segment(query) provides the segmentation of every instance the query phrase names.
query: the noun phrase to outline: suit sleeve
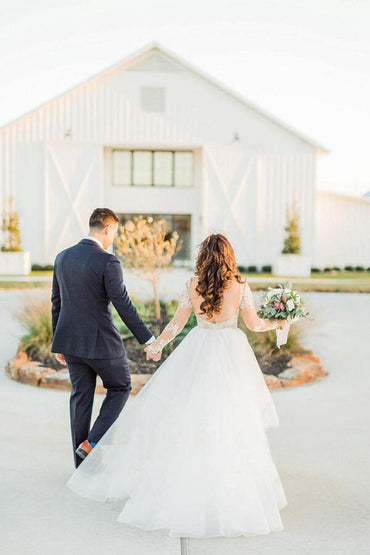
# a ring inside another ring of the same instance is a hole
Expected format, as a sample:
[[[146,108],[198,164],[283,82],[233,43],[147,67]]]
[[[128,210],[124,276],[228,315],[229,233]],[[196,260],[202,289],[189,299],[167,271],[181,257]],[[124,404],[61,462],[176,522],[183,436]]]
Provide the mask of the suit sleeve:
[[[54,335],[60,313],[61,301],[59,286],[56,274],[56,264],[54,264],[52,287],[51,303],[52,305],[51,309],[52,317],[52,331]]]
[[[122,266],[116,257],[109,260],[105,268],[104,275],[104,283],[107,295],[116,309],[120,317],[136,338],[141,345],[153,337],[153,334],[140,317],[135,307],[132,303],[123,280]]]

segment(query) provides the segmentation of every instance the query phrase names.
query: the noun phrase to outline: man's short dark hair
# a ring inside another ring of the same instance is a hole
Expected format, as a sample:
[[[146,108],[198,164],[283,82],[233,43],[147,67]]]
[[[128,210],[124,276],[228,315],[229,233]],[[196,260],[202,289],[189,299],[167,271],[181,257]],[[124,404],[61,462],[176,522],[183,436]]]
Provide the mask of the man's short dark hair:
[[[89,225],[90,229],[92,228],[101,230],[107,225],[108,225],[114,221],[116,222],[120,222],[120,218],[113,211],[108,208],[96,208],[92,213],[89,219]]]

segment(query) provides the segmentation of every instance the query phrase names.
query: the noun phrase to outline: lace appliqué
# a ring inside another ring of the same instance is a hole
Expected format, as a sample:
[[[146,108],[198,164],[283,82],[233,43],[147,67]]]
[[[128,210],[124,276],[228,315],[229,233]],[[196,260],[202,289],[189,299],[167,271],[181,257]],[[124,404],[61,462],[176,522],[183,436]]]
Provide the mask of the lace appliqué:
[[[202,317],[201,317],[196,314],[197,323],[198,327],[208,329],[214,329],[233,328],[237,328],[238,318],[238,311],[228,319],[220,322],[214,322],[208,321]]]
[[[172,340],[179,332],[179,324],[171,320],[162,331],[161,336],[162,334],[166,336],[166,339],[162,339],[158,338],[150,344],[147,350],[154,354],[160,352],[166,344]]]
[[[190,298],[190,278],[186,283],[184,288],[180,296],[179,301],[179,305],[181,308],[185,308],[192,307],[191,301]]]
[[[267,331],[271,329],[276,329],[278,326],[278,321],[276,320],[261,319],[255,323],[253,327],[253,331]]]
[[[254,301],[253,296],[248,283],[245,283],[240,304],[241,313],[245,324],[252,331],[257,332],[261,332],[270,330],[278,328],[279,320],[275,320],[263,319],[258,317],[257,312]]]
[[[246,308],[254,308],[255,306],[253,296],[249,286],[246,282],[243,290],[242,299],[241,297],[240,307],[241,309]]]
[[[174,315],[170,322],[165,327],[156,340],[149,344],[148,348],[146,350],[153,354],[157,354],[171,341],[178,335],[185,325],[192,311],[192,305],[190,299],[190,278],[186,283],[179,297],[178,306]]]

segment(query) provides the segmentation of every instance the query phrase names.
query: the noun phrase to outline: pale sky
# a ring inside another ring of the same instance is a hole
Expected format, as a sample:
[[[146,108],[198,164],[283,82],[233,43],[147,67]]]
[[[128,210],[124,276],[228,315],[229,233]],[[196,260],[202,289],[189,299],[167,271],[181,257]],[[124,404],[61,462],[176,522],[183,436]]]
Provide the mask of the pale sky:
[[[143,0],[62,0],[15,0],[11,2],[0,0],[0,125],[4,124],[109,66],[155,40],[259,106],[329,149],[330,154],[319,157],[317,179],[318,189],[359,196],[370,190],[370,0],[221,0],[155,0],[151,2]]]

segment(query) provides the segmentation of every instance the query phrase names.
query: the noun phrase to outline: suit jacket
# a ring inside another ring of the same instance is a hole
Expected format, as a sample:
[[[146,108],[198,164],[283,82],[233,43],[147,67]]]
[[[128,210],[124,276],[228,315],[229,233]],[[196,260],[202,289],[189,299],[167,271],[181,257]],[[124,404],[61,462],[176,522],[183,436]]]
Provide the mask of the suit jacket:
[[[109,307],[111,301],[122,319],[141,345],[154,335],[141,319],[129,296],[123,281],[122,269],[118,258],[113,254],[107,252],[91,239],[82,239],[79,243],[60,252],[55,258],[51,299],[52,305],[52,323],[53,337],[51,352],[66,354],[94,359],[117,358],[126,354],[121,336],[113,321],[113,317]]]

